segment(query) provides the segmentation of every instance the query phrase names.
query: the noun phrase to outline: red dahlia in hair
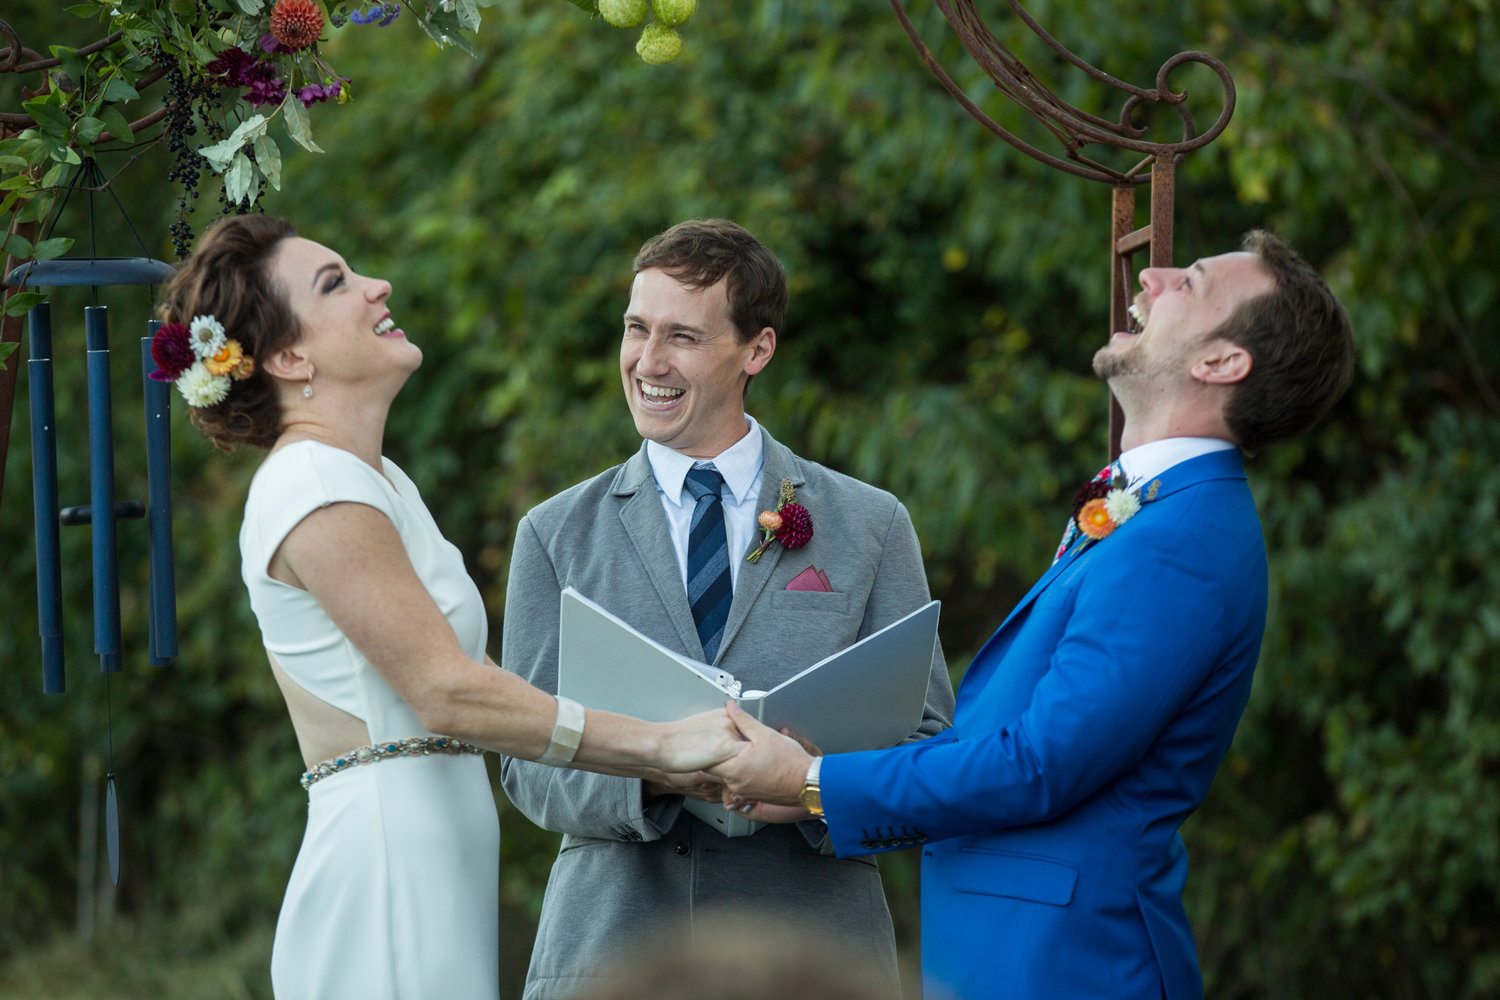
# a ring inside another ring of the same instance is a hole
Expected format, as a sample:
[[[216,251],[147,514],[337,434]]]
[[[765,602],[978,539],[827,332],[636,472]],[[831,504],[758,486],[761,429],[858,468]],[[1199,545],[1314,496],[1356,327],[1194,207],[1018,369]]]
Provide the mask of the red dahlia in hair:
[[[148,376],[157,381],[172,382],[195,363],[196,356],[191,346],[189,327],[180,323],[168,323],[159,328],[152,340],[150,352],[159,369]]]
[[[800,504],[790,503],[780,507],[781,526],[775,533],[778,541],[786,548],[793,549],[804,546],[811,538],[813,533],[812,520],[806,508]]]
[[[316,43],[323,29],[324,19],[321,8],[312,0],[277,0],[270,17],[269,30],[276,41],[292,50],[304,49]]]

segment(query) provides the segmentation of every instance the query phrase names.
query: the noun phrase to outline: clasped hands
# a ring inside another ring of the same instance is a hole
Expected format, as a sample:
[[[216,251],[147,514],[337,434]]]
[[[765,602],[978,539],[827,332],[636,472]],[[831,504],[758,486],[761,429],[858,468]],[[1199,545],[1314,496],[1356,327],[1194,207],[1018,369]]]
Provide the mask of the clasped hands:
[[[647,795],[682,795],[706,801],[716,801],[754,821],[788,824],[811,817],[798,801],[812,757],[820,751],[788,729],[772,730],[739,708],[734,702],[728,702],[723,716],[713,713],[721,727],[726,717],[733,739],[731,743],[716,742],[714,751],[702,759],[719,759],[709,767],[688,772],[662,773],[644,783]]]

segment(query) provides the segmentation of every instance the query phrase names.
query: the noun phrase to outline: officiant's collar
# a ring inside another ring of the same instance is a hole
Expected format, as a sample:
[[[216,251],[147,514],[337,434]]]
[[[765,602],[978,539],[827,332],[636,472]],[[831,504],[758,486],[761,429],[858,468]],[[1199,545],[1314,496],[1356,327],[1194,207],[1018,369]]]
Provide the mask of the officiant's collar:
[[[710,460],[723,477],[736,502],[744,503],[755,487],[764,459],[764,441],[758,423],[746,413],[747,433],[734,444]],[[683,485],[687,472],[701,461],[648,439],[646,446],[647,457],[659,488],[673,504],[683,503]]]

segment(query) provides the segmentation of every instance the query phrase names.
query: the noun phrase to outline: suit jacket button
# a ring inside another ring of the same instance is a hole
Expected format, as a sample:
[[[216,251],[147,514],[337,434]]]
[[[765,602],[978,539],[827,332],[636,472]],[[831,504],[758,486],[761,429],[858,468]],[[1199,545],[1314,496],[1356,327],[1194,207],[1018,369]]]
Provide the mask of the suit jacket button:
[[[691,851],[689,844],[684,841],[678,841],[674,846],[674,852],[679,856],[687,856]]]

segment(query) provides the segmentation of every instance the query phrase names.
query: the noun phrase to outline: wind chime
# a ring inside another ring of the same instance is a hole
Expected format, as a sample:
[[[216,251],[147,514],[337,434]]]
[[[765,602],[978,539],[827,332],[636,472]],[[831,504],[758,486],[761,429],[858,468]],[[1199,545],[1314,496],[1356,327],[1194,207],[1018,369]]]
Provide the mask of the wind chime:
[[[1131,257],[1146,250],[1150,267],[1168,267],[1172,265],[1173,211],[1177,167],[1186,155],[1214,141],[1226,129],[1235,108],[1235,86],[1227,69],[1217,58],[1200,51],[1185,51],[1168,58],[1158,70],[1154,87],[1139,87],[1115,78],[1072,53],[1036,22],[1016,0],[1005,0],[1016,16],[1062,60],[1098,82],[1125,95],[1115,122],[1080,110],[1046,87],[986,25],[971,0],[933,0],[969,53],[1001,92],[1050,132],[1063,148],[1063,157],[1044,152],[993,121],[947,73],[920,37],[900,0],[888,0],[898,20],[923,62],[948,92],[978,122],[1003,141],[1040,162],[1072,175],[1113,185],[1110,252],[1110,333],[1126,329],[1127,313],[1134,285]],[[1218,117],[1206,131],[1197,135],[1186,92],[1172,90],[1168,81],[1175,71],[1186,64],[1201,64],[1216,74],[1224,91]],[[1170,142],[1146,139],[1148,128],[1136,122],[1151,105],[1174,109],[1181,123],[1181,136]],[[1142,155],[1133,165],[1119,170],[1085,153],[1091,144]],[[1118,457],[1124,418],[1116,401],[1110,400],[1109,458]],[[1149,222],[1137,229],[1135,186],[1151,184]]]
[[[100,287],[160,284],[174,273],[170,264],[145,257],[120,258],[95,256],[93,191],[107,187],[95,161],[86,159],[54,215],[53,223],[79,187],[89,191],[89,257],[29,262],[13,269],[4,279],[7,287],[52,288],[83,285],[92,289],[93,304],[84,308],[84,357],[86,368],[89,467],[89,504],[61,507],[57,468],[51,302],[40,302],[28,314],[29,351],[27,370],[29,388],[39,628],[44,693],[61,694],[66,689],[60,539],[61,527],[89,525],[92,543],[93,648],[105,677],[109,748],[105,804],[106,838],[111,880],[118,886],[120,851],[109,677],[121,671],[124,657],[121,638],[117,522],[145,518],[149,534],[149,664],[166,665],[178,653],[170,491],[170,384],[149,378],[156,367],[150,353],[151,338],[161,322],[149,319],[140,342],[148,489],[146,502],[116,499],[110,374],[111,353],[108,308],[98,304]]]

